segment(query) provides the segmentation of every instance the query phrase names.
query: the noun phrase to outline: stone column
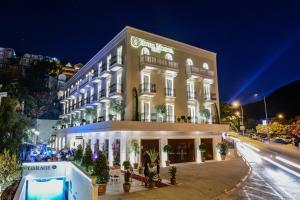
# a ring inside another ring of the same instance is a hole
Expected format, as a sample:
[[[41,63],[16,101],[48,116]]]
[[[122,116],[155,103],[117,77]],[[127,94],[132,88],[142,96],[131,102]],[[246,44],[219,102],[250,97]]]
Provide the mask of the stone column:
[[[167,137],[162,137],[160,141],[160,157],[161,165],[162,167],[166,167],[166,162],[164,162],[168,160],[168,156],[166,152],[163,151],[164,146],[168,144],[168,142]]]
[[[197,163],[201,163],[201,153],[199,149],[199,146],[201,142],[201,138],[196,138],[195,141],[195,145],[196,157],[196,161]]]
[[[108,157],[109,165],[112,166],[113,166],[113,148],[111,147],[113,147],[112,143],[113,145],[114,139],[115,138],[111,137],[109,139],[109,150]]]
[[[125,134],[121,134],[120,143],[120,163],[121,167],[123,163],[126,159],[127,161],[127,141],[126,136]]]

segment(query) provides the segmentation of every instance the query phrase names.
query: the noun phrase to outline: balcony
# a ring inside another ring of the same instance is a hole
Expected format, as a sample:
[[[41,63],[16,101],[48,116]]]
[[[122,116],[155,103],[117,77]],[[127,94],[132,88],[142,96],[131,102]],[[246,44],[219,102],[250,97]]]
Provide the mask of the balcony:
[[[112,57],[111,61],[110,70],[113,71],[117,71],[123,68],[124,64],[123,60],[124,62],[124,60],[122,56],[116,56]]]
[[[201,67],[193,66],[186,66],[186,72],[189,77],[194,78],[212,78],[214,76],[214,72],[210,70],[202,69]]]
[[[91,102],[93,105],[97,105],[99,98],[98,99],[98,94],[96,93],[94,93],[92,97],[91,95]]]
[[[140,84],[139,87],[139,92],[141,96],[146,96],[153,97],[156,93],[156,84],[144,83],[142,84]]]
[[[175,89],[169,88],[165,88],[165,94],[166,98],[175,98],[176,97],[175,93]]]
[[[109,69],[107,69],[107,66],[104,62],[101,69],[100,76],[101,78],[105,78],[111,75],[111,71],[110,73]]]
[[[74,95],[77,90],[77,86],[74,87],[70,89],[70,94],[71,96]]]
[[[197,92],[191,91],[187,91],[187,97],[188,101],[196,101],[197,98],[196,93]]]
[[[217,100],[216,93],[211,93],[209,94],[204,94],[204,100],[207,101],[216,101]]]
[[[100,102],[108,102],[110,100],[107,94],[105,89],[104,89],[100,91],[100,96],[99,94]]]
[[[100,75],[98,71],[94,71],[94,73],[91,79],[92,83],[96,83],[100,82]]]
[[[177,62],[168,60],[161,58],[156,57],[148,55],[144,55],[140,57],[140,65],[141,69],[159,69],[173,71],[177,72],[179,71],[179,67]]]
[[[80,80],[79,87],[79,88],[83,88],[83,87],[87,86],[87,85],[89,81],[89,77],[85,77],[81,82]]]
[[[113,84],[110,86],[110,90],[109,97],[114,98],[118,98],[122,97],[122,85],[118,84]]]

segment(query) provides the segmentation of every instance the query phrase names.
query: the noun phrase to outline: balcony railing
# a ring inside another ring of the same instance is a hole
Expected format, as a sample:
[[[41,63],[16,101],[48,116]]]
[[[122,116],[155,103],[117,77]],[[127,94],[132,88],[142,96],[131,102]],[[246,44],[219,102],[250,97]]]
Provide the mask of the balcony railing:
[[[120,84],[112,84],[110,87],[110,94],[121,93],[122,93],[122,85]]]
[[[110,67],[111,66],[112,66],[116,64],[123,65],[124,62],[122,61],[124,60],[123,57],[124,56],[113,56],[111,59]]]
[[[139,90],[140,94],[145,93],[156,93],[156,84],[144,83],[139,85]]]
[[[100,92],[99,96],[101,97],[99,98],[103,98],[107,97],[106,92],[105,88],[104,90],[103,88]]]
[[[204,94],[204,99],[207,101],[212,100],[216,100],[217,99],[216,94],[217,93],[211,93],[208,95],[209,94]]]
[[[140,57],[140,63],[143,64],[148,64],[153,65],[166,67],[178,70],[178,63],[174,61],[167,60],[165,59],[152,56],[148,55],[144,55]]]
[[[89,81],[89,77],[84,78],[82,81],[81,80],[79,86],[80,88],[86,85]]]
[[[168,97],[176,97],[175,93],[175,89],[169,88],[165,88],[165,96]]]
[[[204,69],[200,67],[196,66],[186,66],[186,73],[189,74],[197,75],[207,77],[212,77],[214,74],[214,72],[210,70]]]
[[[187,96],[188,100],[196,100],[197,96],[196,97],[196,92],[192,91],[187,91]]]
[[[72,94],[77,90],[77,86],[74,87],[70,89],[70,94]]]

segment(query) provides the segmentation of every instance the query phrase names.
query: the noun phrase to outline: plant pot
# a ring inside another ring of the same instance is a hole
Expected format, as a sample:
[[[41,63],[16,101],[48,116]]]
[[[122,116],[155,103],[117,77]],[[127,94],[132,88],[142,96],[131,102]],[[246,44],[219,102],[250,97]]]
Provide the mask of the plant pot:
[[[155,163],[151,163],[149,166],[150,168],[154,168],[155,167]]]
[[[225,160],[226,156],[227,155],[221,155],[221,159],[224,160]]]
[[[138,163],[134,163],[134,165],[133,163],[134,169],[138,169]]]
[[[156,183],[155,181],[149,181],[149,188],[152,189],[155,187]]]
[[[143,172],[142,168],[139,168],[138,173],[140,174],[144,173]]]
[[[171,178],[170,180],[172,185],[175,185],[176,183],[176,178]]]
[[[125,192],[129,192],[131,187],[131,184],[129,183],[124,183],[123,186],[123,191]]]
[[[206,158],[203,154],[201,157],[201,161],[204,162],[205,162]]]
[[[101,196],[106,194],[106,190],[107,184],[98,184],[98,196]]]
[[[166,162],[165,160],[166,166],[170,166],[170,161],[168,159]]]

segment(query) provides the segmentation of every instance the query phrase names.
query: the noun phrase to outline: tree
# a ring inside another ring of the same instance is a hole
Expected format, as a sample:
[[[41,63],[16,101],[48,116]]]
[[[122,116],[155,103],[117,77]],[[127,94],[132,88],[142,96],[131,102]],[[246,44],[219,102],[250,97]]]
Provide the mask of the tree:
[[[27,135],[26,134],[26,130],[28,127],[29,123],[29,119],[20,113],[17,113],[17,108],[20,104],[17,100],[9,97],[5,97],[7,98],[3,98],[0,107],[0,152],[3,152],[5,148],[6,149],[14,153],[18,151],[23,139],[26,139]]]
[[[287,134],[288,130],[288,126],[287,125],[283,125],[277,122],[273,122],[273,123],[266,125],[258,124],[256,127],[256,129],[257,133],[264,134],[265,134],[282,135]]]
[[[221,102],[220,105],[220,113],[221,123],[229,124],[231,130],[238,132],[239,130],[240,123],[239,116],[236,115],[233,108],[227,104],[223,102]]]
[[[82,159],[83,153],[82,145],[78,145],[76,150],[75,153],[74,157],[74,161],[79,164],[80,163]]]
[[[0,154],[0,186],[5,188],[5,187],[10,185],[12,182],[12,181],[16,180],[20,178],[20,174],[21,168],[19,162],[15,153],[11,155],[10,154],[8,150],[4,150],[2,154]]]
[[[89,172],[89,167],[93,165],[93,156],[92,151],[90,145],[87,145],[85,151],[85,152],[82,158],[82,162],[81,164],[84,168],[85,166],[86,171]]]
[[[106,159],[106,157],[102,151],[98,151],[98,155],[96,161],[95,159],[94,170],[94,174],[96,177],[96,183],[99,184],[106,184],[108,182],[109,178],[109,170],[108,163]]]
[[[300,120],[298,121],[297,122],[292,124],[289,128],[290,132],[295,136],[300,137]]]

